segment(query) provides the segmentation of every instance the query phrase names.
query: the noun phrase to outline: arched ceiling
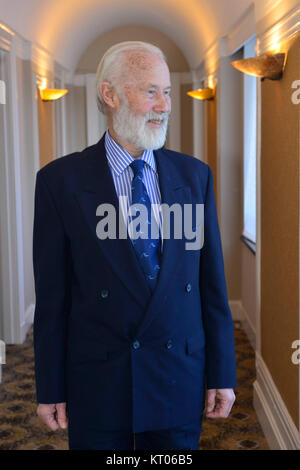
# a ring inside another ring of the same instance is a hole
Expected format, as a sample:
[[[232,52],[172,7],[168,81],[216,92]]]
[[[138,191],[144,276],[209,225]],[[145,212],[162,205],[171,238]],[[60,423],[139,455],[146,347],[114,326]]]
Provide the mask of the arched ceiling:
[[[119,42],[126,41],[146,41],[160,48],[164,52],[170,72],[186,72],[190,71],[190,67],[184,55],[176,43],[170,39],[171,38],[157,29],[151,28],[144,26],[135,26],[129,25],[127,26],[122,26],[118,28],[114,28],[105,33],[101,34],[96,40],[92,42],[84,52],[77,64],[76,73],[80,74],[91,73],[96,73],[97,67],[100,60],[109,47]]]
[[[0,0],[0,20],[28,40],[42,46],[52,54],[56,61],[71,71],[74,71],[82,54],[91,43],[102,34],[114,28],[127,25],[142,25],[158,29],[172,39],[182,51],[192,69],[197,67],[202,61],[204,52],[216,39],[226,35],[231,28],[251,4],[254,0],[79,0]]]

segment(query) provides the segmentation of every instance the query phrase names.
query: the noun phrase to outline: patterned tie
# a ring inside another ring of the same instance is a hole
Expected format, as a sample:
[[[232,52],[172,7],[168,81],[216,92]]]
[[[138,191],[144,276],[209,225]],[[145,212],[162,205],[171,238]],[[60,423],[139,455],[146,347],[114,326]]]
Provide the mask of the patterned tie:
[[[160,238],[151,238],[151,203],[145,186],[143,182],[143,173],[144,161],[140,159],[137,159],[130,164],[134,174],[132,182],[132,205],[137,204],[143,204],[147,209],[147,216],[148,238],[138,238],[132,239],[132,241],[136,254],[151,290],[153,293],[157,281],[160,267]],[[158,229],[155,219],[152,222],[156,224],[155,228],[157,232]],[[141,223],[136,229],[137,233],[139,226],[141,230]],[[136,217],[140,215],[138,211]],[[136,219],[133,216],[131,220]]]

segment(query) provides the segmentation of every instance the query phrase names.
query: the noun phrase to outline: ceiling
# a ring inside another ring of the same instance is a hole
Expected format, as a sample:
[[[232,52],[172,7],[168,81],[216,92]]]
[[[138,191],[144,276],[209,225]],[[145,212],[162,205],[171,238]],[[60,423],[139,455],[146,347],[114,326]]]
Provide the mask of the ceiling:
[[[203,53],[215,40],[227,34],[234,25],[253,2],[252,0],[112,0],[0,0],[0,20],[26,39],[43,47],[51,53],[58,62],[70,71],[74,71],[81,55],[86,49],[97,37],[111,29],[126,25],[142,25],[155,28],[167,35],[175,42],[182,51],[192,69],[197,67],[203,59]],[[270,0],[259,0],[260,4],[266,3]]]

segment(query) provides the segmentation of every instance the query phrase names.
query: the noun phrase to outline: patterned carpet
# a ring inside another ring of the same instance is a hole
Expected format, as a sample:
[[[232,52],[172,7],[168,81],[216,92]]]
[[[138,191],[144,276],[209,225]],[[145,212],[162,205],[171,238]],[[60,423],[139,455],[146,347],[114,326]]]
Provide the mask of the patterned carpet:
[[[68,450],[67,430],[52,432],[40,421],[36,414],[33,351],[32,345],[33,333],[31,328],[24,344],[7,346],[6,351],[6,364],[2,366],[3,375],[0,387],[0,450]],[[236,401],[233,407],[229,418],[216,421],[204,419],[202,432],[199,446],[199,450],[264,450],[269,448],[252,405],[253,398],[252,385],[255,379],[255,357],[254,352],[239,322],[235,322],[236,355],[238,370],[238,387],[235,391],[236,395]]]

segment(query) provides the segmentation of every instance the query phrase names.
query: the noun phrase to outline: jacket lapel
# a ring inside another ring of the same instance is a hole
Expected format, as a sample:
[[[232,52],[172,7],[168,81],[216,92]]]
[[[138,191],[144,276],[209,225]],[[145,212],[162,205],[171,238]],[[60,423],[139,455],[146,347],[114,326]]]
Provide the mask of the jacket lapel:
[[[89,150],[83,168],[83,183],[82,190],[77,192],[77,198],[91,232],[93,238],[104,255],[113,270],[140,305],[144,308],[151,296],[151,292],[135,254],[130,238],[118,239],[119,227],[118,215],[119,213],[119,203],[113,180],[105,153],[104,135],[99,142]],[[116,239],[99,239],[96,233],[96,227],[100,217],[96,215],[97,207],[101,204],[110,204],[116,209]]]

